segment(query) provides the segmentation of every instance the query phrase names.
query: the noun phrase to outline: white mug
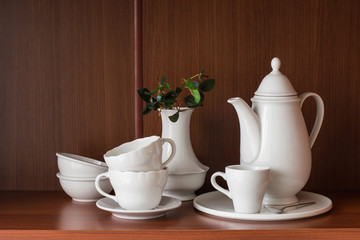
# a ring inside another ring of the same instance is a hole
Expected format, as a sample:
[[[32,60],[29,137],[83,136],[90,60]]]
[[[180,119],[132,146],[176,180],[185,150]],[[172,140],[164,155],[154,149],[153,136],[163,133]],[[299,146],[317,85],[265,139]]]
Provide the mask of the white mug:
[[[226,167],[225,172],[217,172],[212,175],[211,179],[211,183],[215,189],[223,193],[230,198],[233,202],[235,212],[244,213],[256,213],[260,211],[263,199],[267,188],[269,183],[270,175],[270,168],[265,166],[243,165],[232,165]],[[229,190],[223,188],[217,184],[216,179],[217,176],[220,176],[226,180]]]
[[[129,171],[125,172],[114,170],[110,170],[107,172],[98,175],[95,180],[95,186],[98,192],[104,196],[114,200],[123,208],[127,210],[149,210],[158,206],[161,200],[163,191],[167,180],[168,173],[168,169],[166,168],[158,171],[138,172],[133,172]],[[103,191],[99,183],[102,177],[109,178],[115,193],[115,195],[111,195]]]
[[[130,142],[125,143],[109,151],[103,156],[110,170],[143,172],[148,171],[157,171],[163,169],[173,158],[176,152],[176,147],[174,141],[170,139],[166,138],[161,138],[158,136],[152,136],[150,137],[140,138]],[[169,158],[166,161],[162,162],[162,152],[163,150],[162,145],[167,142],[171,145],[172,151]]]

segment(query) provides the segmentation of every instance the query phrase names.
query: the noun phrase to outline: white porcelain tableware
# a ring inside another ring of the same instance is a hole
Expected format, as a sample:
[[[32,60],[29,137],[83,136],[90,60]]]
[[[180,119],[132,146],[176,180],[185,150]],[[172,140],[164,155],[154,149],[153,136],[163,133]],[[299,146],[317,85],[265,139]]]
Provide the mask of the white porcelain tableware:
[[[203,185],[209,168],[200,162],[195,153],[191,143],[190,130],[192,113],[194,112],[194,108],[181,107],[180,109],[178,121],[174,122],[170,121],[169,117],[175,114],[179,109],[163,109],[160,111],[162,123],[162,132],[161,136],[164,138],[170,138],[175,142],[177,150],[173,160],[167,165],[169,172],[168,181],[165,187],[164,195],[174,197],[183,201],[192,200],[196,197],[195,192],[203,186]],[[163,159],[171,153],[171,149],[168,143],[163,146]]]
[[[159,204],[162,197],[162,193],[167,180],[168,173],[168,169],[167,168],[157,171],[139,172],[110,170],[97,176],[95,182],[95,186],[100,194],[115,201],[123,208],[127,210],[147,210],[155,208]],[[98,182],[103,178],[109,178],[115,192],[115,195],[111,195],[103,191]]]
[[[103,196],[96,190],[95,185],[95,178],[77,178],[65,176],[60,173],[55,174],[59,178],[60,184],[63,189],[74,201],[85,202],[92,202],[96,201]],[[103,179],[98,183],[104,191],[108,193],[112,191],[112,187],[108,179]]]
[[[289,204],[297,201],[296,195],[304,186],[309,178],[311,170],[311,147],[313,146],[322,124],[324,113],[324,105],[320,96],[314,93],[308,92],[298,96],[291,84],[288,78],[279,71],[281,63],[278,58],[274,58],[271,62],[272,72],[263,79],[253,98],[251,109],[245,101],[238,97],[232,98],[228,100],[234,107],[238,115],[241,130],[240,133],[241,140],[240,151],[240,163],[251,165],[262,165],[270,167],[272,171],[270,182],[265,196],[264,203],[271,204]],[[308,97],[313,97],[316,103],[317,110],[316,119],[310,137],[308,134],[304,119],[301,110],[302,105]]]
[[[169,211],[177,208],[181,206],[181,201],[177,199],[169,197],[163,196],[158,206],[153,209],[147,210],[127,210],[122,208],[117,202],[112,199],[108,198],[102,198],[96,202],[96,206],[102,210],[111,212],[115,217],[126,219],[139,220],[151,219],[160,217],[165,215]]]
[[[322,195],[310,192],[301,191],[296,195],[299,202],[309,202],[313,201],[317,204],[296,209],[288,210],[285,214],[280,214],[272,213],[263,208],[261,210],[259,213],[252,214],[238,213],[234,211],[232,200],[222,193],[218,191],[214,191],[200,195],[194,199],[193,204],[196,209],[207,214],[223,218],[230,219],[240,220],[261,221],[273,221],[292,220],[306,218],[316,216],[324,213],[328,211],[332,208],[332,201],[328,198]]]
[[[262,204],[263,198],[269,182],[270,171],[270,167],[258,166],[250,166],[236,165],[226,166],[225,172],[216,172],[212,175],[211,179],[211,183],[215,189],[221,192],[227,196],[232,199],[235,211],[241,213],[256,213],[260,211]],[[229,190],[227,190],[218,185],[216,181],[216,176],[219,176],[226,180]]]
[[[150,137],[140,138],[130,142],[125,143],[109,151],[103,156],[110,169],[114,170],[125,171],[135,171],[139,172],[152,171],[157,171],[163,169],[173,158],[176,152],[176,147],[174,141],[170,139],[166,138],[161,138],[158,136],[152,136]],[[163,150],[162,145],[168,142],[171,146],[171,153],[166,161],[162,161],[162,152]]]
[[[308,206],[315,204],[317,203],[315,202],[302,202],[298,203],[283,205],[263,205],[264,209],[265,209],[270,212],[278,214],[282,214],[286,212],[289,208],[289,210],[294,209],[300,208]]]
[[[107,164],[104,162],[89,158],[73,154],[65,153],[56,153],[58,166],[60,173],[64,176],[73,177],[80,178],[78,177],[85,178],[89,178],[93,177],[94,178],[99,174],[107,171],[108,169]]]
[[[203,185],[205,181],[207,170],[202,172],[197,173],[177,174],[169,174],[168,177],[167,182],[164,189],[163,195],[176,198],[182,201],[185,201],[192,200],[196,197],[195,192],[196,190],[200,189]]]

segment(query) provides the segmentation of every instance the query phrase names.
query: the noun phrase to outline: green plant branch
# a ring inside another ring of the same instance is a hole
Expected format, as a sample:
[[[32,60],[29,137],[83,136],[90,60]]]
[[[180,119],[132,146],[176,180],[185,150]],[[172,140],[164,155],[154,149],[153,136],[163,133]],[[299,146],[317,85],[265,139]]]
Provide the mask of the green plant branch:
[[[146,88],[137,89],[138,94],[145,103],[145,107],[142,111],[142,115],[146,115],[153,111],[160,109],[175,109],[178,111],[168,118],[175,123],[179,119],[179,114],[182,110],[178,106],[178,104],[183,102],[187,108],[192,108],[199,107],[203,105],[204,97],[204,93],[212,90],[215,84],[215,79],[209,79],[208,76],[203,75],[204,69],[202,68],[200,73],[194,75],[186,80],[187,79],[182,78],[182,82],[185,86],[183,87],[189,90],[190,94],[185,97],[180,97],[183,88],[177,87],[173,90],[167,82],[166,84],[167,79],[164,75],[159,82],[158,80],[158,86],[152,91],[150,91]],[[196,78],[199,78],[199,82],[192,80]],[[157,94],[157,97],[152,95]]]

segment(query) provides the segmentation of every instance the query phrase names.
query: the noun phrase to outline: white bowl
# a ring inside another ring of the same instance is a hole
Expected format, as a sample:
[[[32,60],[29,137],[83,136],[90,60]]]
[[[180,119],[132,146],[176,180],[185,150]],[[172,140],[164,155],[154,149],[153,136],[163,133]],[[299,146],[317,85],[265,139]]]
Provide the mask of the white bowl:
[[[178,174],[169,174],[168,177],[163,193],[164,196],[172,197],[182,201],[187,201],[192,200],[196,197],[195,192],[196,190],[200,189],[203,185],[205,181],[207,170],[198,173]]]
[[[63,176],[60,172],[55,175],[59,178],[60,184],[63,189],[74,201],[85,202],[93,202],[103,197],[95,188],[95,178],[78,178]],[[100,179],[100,185],[104,192],[109,193],[112,189],[109,179]]]
[[[107,164],[104,162],[89,158],[72,154],[66,153],[56,153],[58,165],[61,174],[64,176],[79,178],[94,178],[101,173],[106,172],[108,169]]]

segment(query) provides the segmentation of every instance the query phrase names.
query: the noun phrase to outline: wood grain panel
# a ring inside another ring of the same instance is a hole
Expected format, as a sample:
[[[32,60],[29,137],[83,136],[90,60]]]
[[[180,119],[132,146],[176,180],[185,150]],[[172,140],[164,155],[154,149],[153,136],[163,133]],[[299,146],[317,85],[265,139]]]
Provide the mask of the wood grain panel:
[[[19,190],[32,189],[60,189],[55,175],[57,171],[55,152],[68,152],[90,157],[101,159],[106,150],[134,137],[133,82],[133,5],[131,0],[113,1],[109,0],[75,1],[44,1],[33,0],[29,1],[0,1],[0,53],[1,105],[0,128],[1,132],[0,143],[0,189],[15,189]]]
[[[143,60],[144,87],[155,87],[155,77],[168,76],[173,87],[180,82],[180,78],[191,76],[204,66],[207,74],[217,79],[216,88],[206,96],[205,106],[196,110],[192,117],[192,142],[198,158],[211,168],[204,187],[200,192],[213,190],[208,179],[212,173],[239,161],[239,129],[237,117],[232,106],[225,102],[229,97],[240,96],[249,103],[252,96],[263,77],[271,71],[270,62],[272,57],[277,56],[282,60],[282,72],[287,75],[298,92],[312,91],[321,95],[325,103],[325,121],[313,149],[313,171],[306,189],[359,189],[360,150],[359,127],[360,114],[358,100],[360,72],[360,3],[355,0],[335,1],[237,0],[173,0],[145,0],[143,4]],[[121,143],[134,139],[134,39],[133,0],[48,1],[34,0],[5,0],[0,3],[0,189],[39,189],[60,189],[55,174],[57,170],[54,153],[59,150],[101,159],[105,151]],[[144,135],[161,134],[161,125],[158,117],[155,113],[144,118]],[[315,109],[313,102],[309,100],[304,107],[304,115],[310,131]]]
[[[179,83],[179,78],[191,76],[205,66],[206,73],[217,79],[215,90],[206,96],[205,105],[193,113],[191,135],[194,149],[199,159],[210,168],[205,185],[200,192],[212,190],[208,177],[215,171],[224,170],[225,165],[239,163],[239,124],[234,109],[226,101],[229,97],[240,96],[249,103],[263,77],[271,71],[270,62],[275,55],[282,60],[281,71],[288,76],[296,90],[300,93],[311,91],[318,93],[325,101],[325,118],[324,123],[313,149],[313,165],[312,174],[306,188],[314,190],[323,189],[360,189],[360,176],[358,172],[360,165],[359,119],[360,115],[358,95],[360,72],[359,66],[360,62],[360,3],[354,0],[338,1],[314,1],[258,0],[254,1],[216,0],[184,0],[180,1],[150,0],[144,2],[143,10],[144,86],[150,88],[156,86],[154,79],[163,75],[171,79],[173,87]],[[161,122],[154,112],[153,115],[144,117],[144,135],[161,134]],[[309,100],[304,107],[304,115],[310,132],[315,116],[313,102]]]

